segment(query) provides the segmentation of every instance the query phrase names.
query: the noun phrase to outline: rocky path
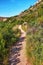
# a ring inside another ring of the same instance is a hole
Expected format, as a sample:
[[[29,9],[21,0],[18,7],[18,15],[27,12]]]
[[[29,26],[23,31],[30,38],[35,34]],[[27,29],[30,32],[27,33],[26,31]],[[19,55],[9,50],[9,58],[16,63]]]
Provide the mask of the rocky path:
[[[19,28],[21,31],[21,36],[19,40],[15,46],[13,46],[10,52],[9,61],[10,64],[8,65],[28,65],[26,64],[26,60],[25,47],[26,46],[25,39],[26,34],[22,29],[20,24]]]

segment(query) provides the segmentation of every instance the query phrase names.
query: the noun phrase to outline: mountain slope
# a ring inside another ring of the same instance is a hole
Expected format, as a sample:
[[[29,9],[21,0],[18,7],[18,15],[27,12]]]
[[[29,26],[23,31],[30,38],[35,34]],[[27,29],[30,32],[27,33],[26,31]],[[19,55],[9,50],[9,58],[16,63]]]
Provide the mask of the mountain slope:
[[[10,22],[15,21],[17,21],[15,20],[20,21],[25,21],[23,22],[27,21],[26,22],[30,21],[30,19],[33,19],[41,16],[42,14],[43,16],[43,1],[42,0],[40,1],[34,5],[32,6],[28,9],[24,11],[18,15],[17,16],[9,17],[8,16],[7,21],[12,21]],[[0,20],[6,19],[4,17],[0,17]]]
[[[25,22],[27,22],[27,28],[28,26],[26,33],[27,31],[26,41],[27,39],[26,44],[26,52],[28,59],[28,63],[30,63],[30,65],[43,65],[43,1],[39,1],[41,2],[37,3],[29,8],[29,9],[26,10],[19,15],[11,17],[8,17],[7,20],[2,20],[6,18],[4,17],[5,18],[1,17],[3,19],[0,19],[0,58],[1,56],[0,60],[0,64],[3,65],[8,65],[8,61],[7,57],[8,59],[9,51],[9,47],[13,45],[13,43],[14,45],[16,41],[17,42],[19,38],[21,33],[19,29],[18,31],[18,25],[21,24],[21,25]],[[3,23],[3,21],[4,21],[4,22]],[[7,59],[7,60],[6,60],[6,59]]]
[[[26,53],[27,53],[28,63],[30,63],[30,65],[43,65],[43,2],[40,2],[34,6],[34,8],[32,9],[30,14],[29,13],[27,19],[25,19],[27,22],[28,23],[27,36],[26,38],[27,39],[27,42],[26,42],[26,50],[27,50]],[[35,9],[35,10],[34,9]],[[34,10],[34,11],[33,11]]]
[[[20,14],[16,16],[10,17],[8,18],[8,22],[10,20],[11,21],[15,21],[15,20],[19,21],[23,22],[21,21],[25,22],[26,21],[27,22],[31,20],[32,18],[32,20],[36,18],[41,17],[43,14],[43,1],[39,1],[41,2],[35,4],[35,5],[32,6],[28,9],[24,11]]]

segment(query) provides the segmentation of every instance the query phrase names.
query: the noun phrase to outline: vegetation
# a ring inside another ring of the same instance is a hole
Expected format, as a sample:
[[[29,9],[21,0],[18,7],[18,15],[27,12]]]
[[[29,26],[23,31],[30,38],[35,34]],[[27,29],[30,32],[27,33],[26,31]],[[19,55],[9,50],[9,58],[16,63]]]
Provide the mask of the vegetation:
[[[32,6],[28,9],[23,12],[18,16],[7,18],[7,20],[2,22],[0,22],[0,64],[3,65],[8,65],[8,61],[7,63],[8,59],[8,57],[9,49],[11,45],[15,44],[15,43],[19,38],[20,34],[20,30],[18,30],[18,26],[19,24],[23,24],[22,27],[27,33],[27,37],[26,38],[27,40],[26,45],[26,49],[28,60],[29,61],[31,65],[43,65],[43,1],[38,2],[40,3],[36,3],[36,5]],[[23,26],[25,25],[22,23],[27,22],[27,25]],[[26,27],[25,28],[25,26],[26,26]],[[15,27],[16,27],[16,28],[15,29]],[[5,59],[6,59],[6,60],[5,61]]]
[[[22,24],[22,28],[26,33],[27,29],[27,23],[25,24],[26,23]]]
[[[14,22],[9,22],[5,21],[7,22],[0,22],[0,64],[3,65],[8,65],[8,57],[9,49],[11,45],[15,44],[15,42],[17,42],[19,38],[20,34],[20,30],[18,29],[16,25],[18,25]],[[13,27],[15,27],[17,28],[13,30]]]
[[[36,9],[36,10],[33,9],[35,8],[31,9],[35,11],[31,13],[29,15],[28,21],[27,19],[28,25],[27,38],[26,53],[27,51],[28,62],[32,65],[43,65],[43,11],[42,13],[43,9],[43,6],[42,8],[43,4],[42,5],[43,2],[40,2],[40,5],[39,3],[36,7],[35,5]]]
[[[43,28],[41,24],[40,25],[37,24],[37,25],[33,26],[32,30],[28,32],[28,34],[27,34],[27,46],[26,46],[26,49],[27,49],[27,55],[30,62],[31,62],[32,65],[43,65]],[[38,25],[38,26],[37,25]]]

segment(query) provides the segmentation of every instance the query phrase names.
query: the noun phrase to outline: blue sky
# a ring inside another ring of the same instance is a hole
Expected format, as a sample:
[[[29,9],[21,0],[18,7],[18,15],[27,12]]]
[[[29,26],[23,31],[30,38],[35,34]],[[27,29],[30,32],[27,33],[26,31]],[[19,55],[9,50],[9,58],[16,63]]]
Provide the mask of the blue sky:
[[[37,0],[0,0],[0,16],[8,17],[11,16],[18,15],[19,14],[26,9],[27,9],[32,5],[35,3],[36,3]]]

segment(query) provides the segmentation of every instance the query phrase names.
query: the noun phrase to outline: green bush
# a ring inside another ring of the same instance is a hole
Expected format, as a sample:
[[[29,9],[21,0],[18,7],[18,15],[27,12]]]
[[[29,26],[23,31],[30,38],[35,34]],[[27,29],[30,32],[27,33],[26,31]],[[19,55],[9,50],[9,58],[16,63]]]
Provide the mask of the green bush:
[[[15,25],[15,23],[13,22],[0,22],[0,64],[3,65],[8,65],[8,57],[10,45],[11,47],[14,43],[15,45],[15,41],[16,43],[19,38],[20,37],[16,35],[19,33],[20,35],[20,31],[16,29],[14,32],[12,29]]]

